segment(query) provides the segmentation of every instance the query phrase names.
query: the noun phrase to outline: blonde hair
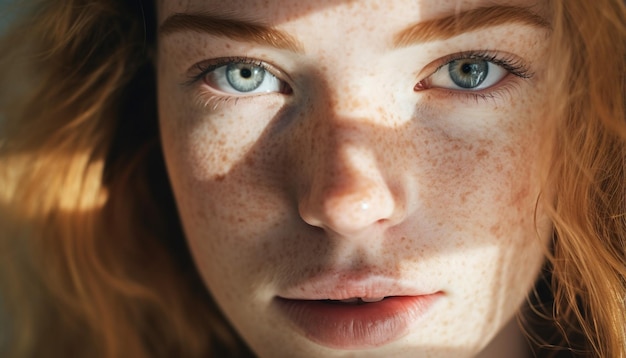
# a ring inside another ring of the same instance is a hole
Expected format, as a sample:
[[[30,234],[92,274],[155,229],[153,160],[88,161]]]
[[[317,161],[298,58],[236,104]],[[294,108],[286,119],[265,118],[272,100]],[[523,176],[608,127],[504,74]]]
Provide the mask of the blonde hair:
[[[199,357],[214,354],[233,356],[249,354],[218,311],[198,277],[186,251],[159,149],[153,67],[149,59],[155,40],[154,9],[137,1],[42,1],[0,44],[0,294],[13,336],[0,343],[0,352],[11,357],[65,356],[114,357]],[[622,0],[572,1],[552,1],[550,82],[559,86],[547,114],[552,121],[546,144],[546,188],[555,194],[541,198],[553,218],[555,236],[549,260],[553,303],[541,315],[550,320],[565,341],[538,338],[536,343],[580,349],[583,356],[624,357],[626,346],[625,270],[626,216],[626,130],[624,96],[626,49],[626,9]],[[587,339],[580,348],[566,340],[579,332]]]

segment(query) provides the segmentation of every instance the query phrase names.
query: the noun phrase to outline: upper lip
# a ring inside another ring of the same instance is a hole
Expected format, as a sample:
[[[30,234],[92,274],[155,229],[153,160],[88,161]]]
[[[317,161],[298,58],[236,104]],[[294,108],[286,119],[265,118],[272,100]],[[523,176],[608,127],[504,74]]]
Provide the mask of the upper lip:
[[[284,290],[279,296],[281,298],[295,300],[345,300],[353,298],[376,298],[396,296],[419,296],[432,294],[440,292],[438,290],[426,288],[420,288],[413,286],[414,282],[410,282],[386,276],[376,275],[367,275],[355,273],[346,273],[339,272],[315,277],[291,286]]]

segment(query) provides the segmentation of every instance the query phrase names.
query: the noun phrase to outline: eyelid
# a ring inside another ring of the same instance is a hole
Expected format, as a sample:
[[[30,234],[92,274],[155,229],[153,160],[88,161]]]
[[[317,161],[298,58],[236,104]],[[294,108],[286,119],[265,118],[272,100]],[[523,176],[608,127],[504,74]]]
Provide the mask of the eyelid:
[[[231,63],[241,63],[250,64],[261,67],[270,74],[289,85],[290,80],[286,73],[270,63],[257,59],[249,57],[240,57],[237,56],[233,57],[223,57],[201,61],[193,65],[187,72],[187,77],[190,79],[183,84],[188,85],[192,85],[202,80],[210,72],[222,66],[225,66]]]
[[[523,78],[530,78],[533,76],[528,67],[520,57],[506,52],[485,50],[480,50],[476,51],[465,51],[448,55],[438,59],[432,62],[425,67],[422,73],[426,73],[426,75],[421,75],[418,84],[425,80],[446,65],[455,60],[468,59],[478,59],[487,61],[502,67],[515,76]]]
[[[519,56],[507,52],[486,50],[471,50],[452,54],[438,59],[425,66],[418,78],[420,78],[413,89],[416,92],[427,90],[435,90],[437,95],[453,98],[456,101],[471,101],[467,103],[475,103],[481,101],[493,100],[510,93],[522,82],[514,79],[525,80],[532,78],[534,74],[530,69],[528,62]],[[487,87],[478,89],[462,89],[432,86],[428,83],[435,74],[453,61],[463,60],[466,59],[475,59],[489,62],[493,65],[498,66],[505,70],[507,73],[503,78],[496,83]]]

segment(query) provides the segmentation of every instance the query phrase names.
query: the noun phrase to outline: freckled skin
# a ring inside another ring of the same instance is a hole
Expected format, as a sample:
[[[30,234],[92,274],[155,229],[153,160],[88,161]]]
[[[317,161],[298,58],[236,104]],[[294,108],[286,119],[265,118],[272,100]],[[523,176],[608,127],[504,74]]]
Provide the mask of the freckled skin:
[[[438,43],[429,43],[391,51],[389,44],[393,34],[410,24],[494,1],[424,1],[406,0],[357,2],[353,1],[162,1],[158,4],[160,21],[174,12],[227,8],[237,9],[289,33],[304,46],[304,55],[197,33],[173,34],[160,40],[158,62],[160,128],[166,162],[191,252],[205,283],[233,325],[260,357],[514,357],[523,353],[482,351],[519,309],[544,260],[542,250],[551,232],[541,208],[537,216],[539,228],[534,228],[534,209],[539,186],[536,167],[541,138],[541,114],[547,89],[544,80],[545,32],[517,25],[488,29]],[[444,292],[444,297],[407,336],[373,350],[354,352],[328,349],[305,338],[270,303],[290,287],[331,272],[382,275],[414,283],[419,289]],[[508,76],[491,98],[471,98],[439,89],[416,92],[413,86],[424,77],[423,70],[438,59],[459,51],[495,49],[521,57],[535,75],[529,80]],[[202,83],[184,86],[188,69],[201,60],[243,55],[266,61],[288,75],[292,95],[273,93],[204,105],[212,92]],[[518,1],[514,4],[533,5],[528,1]],[[510,338],[500,335],[496,341]]]

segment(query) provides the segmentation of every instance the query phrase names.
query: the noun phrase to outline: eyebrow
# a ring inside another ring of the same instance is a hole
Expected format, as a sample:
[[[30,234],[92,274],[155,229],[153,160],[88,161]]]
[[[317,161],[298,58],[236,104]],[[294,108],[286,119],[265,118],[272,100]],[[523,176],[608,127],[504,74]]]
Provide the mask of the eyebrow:
[[[220,17],[205,13],[177,13],[168,17],[159,28],[159,35],[166,35],[181,31],[192,31],[206,33],[218,36],[224,36],[233,39],[247,42],[251,41],[259,44],[300,53],[304,52],[302,46],[297,40],[287,33],[264,24],[251,21],[247,21],[226,17]]]
[[[394,47],[404,47],[419,43],[441,40],[445,40],[465,33],[508,23],[517,23],[543,29],[550,29],[550,24],[542,17],[526,8],[511,6],[492,6],[490,7],[481,7],[465,11],[445,17],[422,22],[412,25],[401,31],[395,36],[393,41]]]
[[[408,27],[396,34],[393,39],[393,46],[397,48],[404,47],[419,43],[448,39],[468,32],[509,23],[518,23],[544,29],[550,29],[550,24],[542,17],[526,8],[511,6],[492,6],[472,9],[441,18],[419,22]],[[159,35],[163,36],[182,31],[191,31],[226,37],[236,40],[247,42],[251,41],[259,44],[300,53],[304,52],[303,47],[295,38],[285,32],[259,22],[249,21],[206,13],[175,13],[167,18],[159,28]]]

